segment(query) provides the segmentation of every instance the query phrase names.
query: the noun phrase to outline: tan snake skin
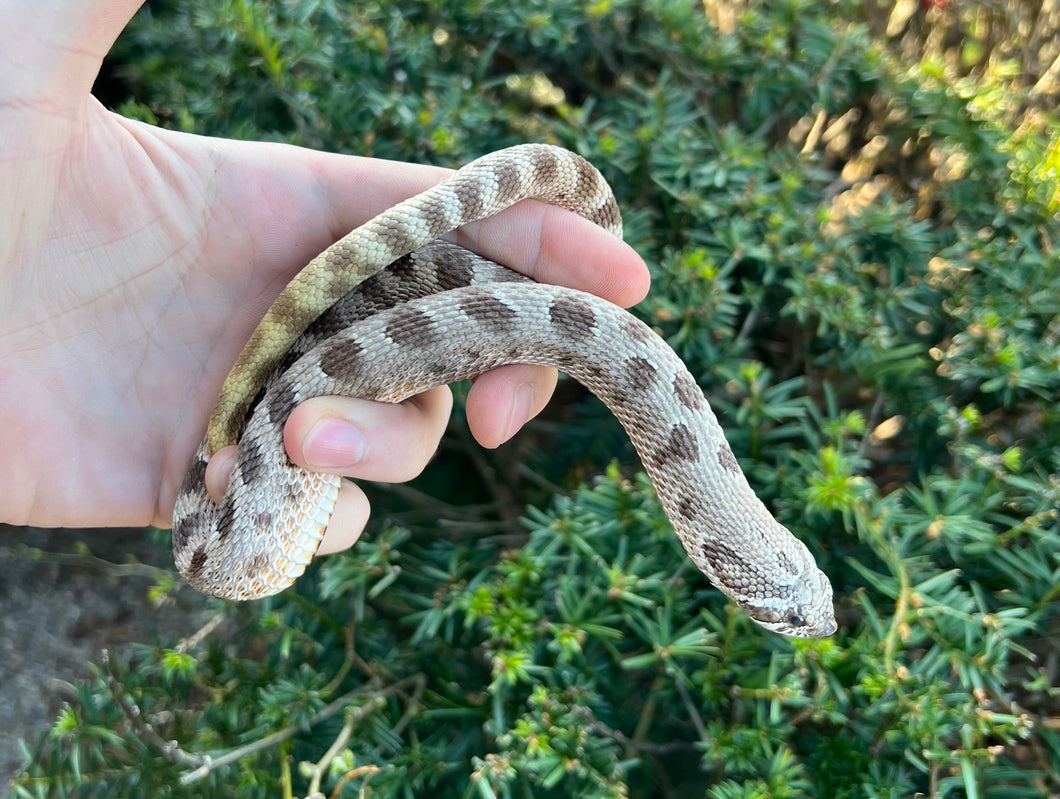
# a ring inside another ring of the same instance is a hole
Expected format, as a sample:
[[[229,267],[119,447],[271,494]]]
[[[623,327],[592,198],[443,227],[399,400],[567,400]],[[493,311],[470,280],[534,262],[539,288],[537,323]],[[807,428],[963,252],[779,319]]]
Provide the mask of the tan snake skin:
[[[620,237],[622,224],[612,193],[600,174],[579,156],[548,145],[523,145],[477,159],[445,182],[390,209],[346,236],[311,262],[273,304],[229,376],[203,442],[184,480],[174,513],[173,544],[176,565],[190,584],[207,594],[230,599],[252,599],[278,593],[300,576],[314,555],[334,507],[341,478],[302,471],[289,461],[283,449],[283,425],[293,406],[310,397],[337,394],[391,402],[510,363],[534,363],[556,367],[583,383],[613,411],[626,429],[689,556],[711,582],[765,628],[787,635],[822,638],[835,632],[831,585],[805,546],[774,519],[749,486],[701,390],[675,353],[649,328],[622,309],[585,292],[534,283],[437,237],[525,198],[540,199],[573,210]],[[205,491],[204,476],[209,454],[238,439],[240,455],[223,502],[215,506]]]

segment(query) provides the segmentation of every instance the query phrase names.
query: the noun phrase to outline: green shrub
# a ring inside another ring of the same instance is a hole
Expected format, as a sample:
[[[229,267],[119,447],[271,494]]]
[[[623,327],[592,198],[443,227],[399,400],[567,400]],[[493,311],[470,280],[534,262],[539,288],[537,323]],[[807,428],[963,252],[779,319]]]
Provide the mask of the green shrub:
[[[592,399],[537,425],[499,456],[474,450],[461,428],[417,488],[377,489],[381,520],[351,556],[329,558],[284,596],[238,608],[201,600],[217,623],[192,643],[144,645],[103,660],[14,784],[15,796],[219,796],[686,797],[1034,797],[1060,793],[1055,629],[1060,601],[1060,259],[1055,248],[1060,131],[1030,87],[1036,77],[1009,68],[996,4],[915,10],[899,38],[885,35],[876,9],[846,0],[690,4],[673,0],[367,2],[189,2],[147,8],[119,43],[111,66],[125,113],[185,130],[450,165],[525,139],[559,142],[590,157],[612,181],[627,218],[627,239],[654,265],[654,293],[637,311],[664,334],[705,388],[751,481],[782,521],[806,540],[835,585],[841,631],[829,641],[793,641],[765,634],[727,604],[688,563],[617,428]],[[430,502],[422,497],[456,468],[480,475],[480,489]],[[192,603],[188,590],[163,579],[155,595]],[[933,32],[947,26],[958,38],[940,46]]]

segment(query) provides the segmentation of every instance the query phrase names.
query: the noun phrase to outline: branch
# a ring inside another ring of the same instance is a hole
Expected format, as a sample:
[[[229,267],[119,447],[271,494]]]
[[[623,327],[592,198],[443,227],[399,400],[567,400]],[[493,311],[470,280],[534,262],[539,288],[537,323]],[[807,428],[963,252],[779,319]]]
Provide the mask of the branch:
[[[9,557],[33,562],[50,563],[61,565],[87,566],[117,577],[143,577],[156,580],[162,576],[172,577],[173,570],[138,562],[126,563],[117,563],[94,555],[87,551],[80,553],[51,552],[23,544],[17,544],[13,547],[0,547],[0,557]]]
[[[415,675],[399,681],[385,688],[380,689],[377,683],[372,682],[351,691],[328,704],[304,724],[292,725],[251,743],[227,752],[216,759],[208,755],[199,756],[196,762],[197,768],[180,776],[180,784],[185,785],[198,781],[220,767],[228,765],[242,758],[279,744],[299,734],[344,710],[349,702],[358,696],[368,693],[375,693],[374,698],[364,706],[351,711],[355,716],[355,722],[385,705],[386,698],[405,689],[406,686],[413,685],[422,677]]]
[[[157,749],[167,760],[180,765],[201,765],[202,757],[184,751],[175,740],[165,741],[145,718],[140,708],[128,699],[114,669],[114,665],[108,650],[103,649],[102,658],[107,675],[107,687],[113,699],[119,706],[141,740]]]

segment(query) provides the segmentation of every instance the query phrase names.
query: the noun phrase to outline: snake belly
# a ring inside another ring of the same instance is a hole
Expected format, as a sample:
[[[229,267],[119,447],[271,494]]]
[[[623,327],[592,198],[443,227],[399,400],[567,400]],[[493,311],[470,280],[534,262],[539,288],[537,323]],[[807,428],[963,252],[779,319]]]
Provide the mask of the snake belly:
[[[283,425],[294,406],[311,397],[338,394],[391,403],[508,363],[528,363],[555,367],[582,383],[608,406],[625,428],[688,555],[713,584],[765,628],[788,636],[823,637],[836,631],[831,586],[804,544],[777,522],[749,486],[704,395],[679,358],[660,337],[631,314],[593,295],[561,287],[537,284],[436,237],[527,197],[541,199],[575,211],[620,236],[620,220],[611,190],[597,171],[573,153],[543,145],[525,145],[482,157],[440,185],[385,212],[327,249],[296,277],[267,314],[228,378],[207,433],[183,482],[174,511],[173,550],[179,571],[194,588],[225,599],[251,599],[275,594],[294,582],[313,558],[336,502],[341,478],[301,470],[289,461],[283,447]],[[238,440],[240,453],[224,499],[216,506],[205,492],[205,466],[215,449]]]

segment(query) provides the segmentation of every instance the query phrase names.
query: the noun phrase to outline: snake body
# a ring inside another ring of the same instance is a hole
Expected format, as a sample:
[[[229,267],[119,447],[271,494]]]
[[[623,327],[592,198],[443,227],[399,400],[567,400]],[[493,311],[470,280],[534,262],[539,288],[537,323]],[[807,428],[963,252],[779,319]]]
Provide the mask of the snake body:
[[[173,547],[177,567],[188,582],[205,593],[229,599],[250,599],[278,593],[297,579],[314,556],[338,496],[340,478],[303,471],[289,461],[283,448],[283,424],[294,406],[310,397],[338,394],[391,402],[510,363],[540,363],[564,371],[597,395],[624,425],[688,555],[710,581],[764,627],[783,634],[818,638],[835,632],[831,585],[803,543],[777,522],[750,488],[703,393],[676,354],[651,329],[625,311],[593,295],[561,287],[537,284],[437,237],[529,197],[573,210],[620,237],[622,228],[616,202],[602,176],[581,157],[548,145],[522,145],[477,159],[437,186],[388,210],[335,243],[300,272],[268,312],[226,382],[207,433],[184,480],[174,511]],[[205,465],[216,448],[238,441],[240,454],[223,501],[215,506],[205,491]]]

